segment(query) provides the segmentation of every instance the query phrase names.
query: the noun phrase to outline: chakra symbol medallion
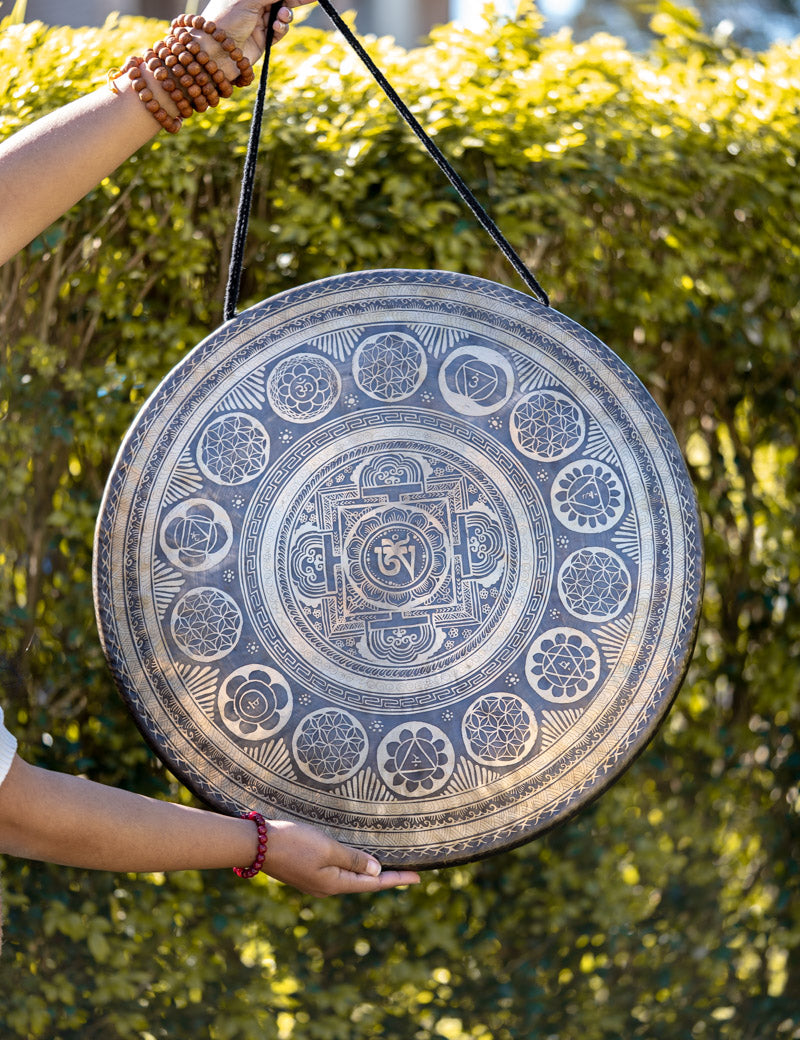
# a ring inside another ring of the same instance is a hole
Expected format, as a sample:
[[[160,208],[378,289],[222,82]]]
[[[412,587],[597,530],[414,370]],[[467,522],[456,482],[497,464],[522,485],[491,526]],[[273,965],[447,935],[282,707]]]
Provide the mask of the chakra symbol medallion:
[[[278,733],[286,724],[291,715],[293,704],[292,692],[284,677],[274,669],[258,665],[238,669],[230,674],[220,689],[219,700],[219,710],[223,723],[235,735],[247,741],[263,740]]]
[[[233,527],[227,512],[215,502],[205,499],[189,499],[178,504],[167,515],[162,525],[160,540],[161,547],[170,562],[188,571],[208,570],[221,562],[228,554],[233,543]]]
[[[436,726],[418,723],[412,723],[394,728],[382,741],[378,750],[378,766],[380,774],[387,786],[399,794],[411,796],[418,792],[429,794],[439,790],[449,779],[453,771],[455,760],[453,745],[445,733]]]

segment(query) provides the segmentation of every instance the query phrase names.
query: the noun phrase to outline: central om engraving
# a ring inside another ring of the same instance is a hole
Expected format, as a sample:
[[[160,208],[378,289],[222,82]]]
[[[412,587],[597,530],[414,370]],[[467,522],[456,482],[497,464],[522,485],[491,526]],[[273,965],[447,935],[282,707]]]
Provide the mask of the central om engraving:
[[[410,536],[401,539],[398,535],[394,538],[384,537],[379,544],[374,547],[374,552],[378,559],[378,566],[381,573],[388,577],[398,576],[403,566],[412,580],[415,575],[416,545],[410,544]]]

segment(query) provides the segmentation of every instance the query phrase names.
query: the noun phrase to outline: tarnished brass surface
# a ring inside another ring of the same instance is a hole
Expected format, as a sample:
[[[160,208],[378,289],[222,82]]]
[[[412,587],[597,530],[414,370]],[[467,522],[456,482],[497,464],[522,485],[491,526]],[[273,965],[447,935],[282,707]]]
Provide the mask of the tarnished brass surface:
[[[432,866],[464,861],[521,843],[571,815],[618,776],[653,735],[682,682],[694,642],[702,590],[701,533],[693,490],[669,425],[635,376],[607,347],[566,317],[496,283],[443,272],[389,270],[335,277],[284,293],[243,312],[196,347],[152,395],[125,439],[109,481],[96,530],[95,591],[101,637],[118,685],[146,739],[173,771],[206,801],[226,811],[260,810],[268,815],[312,821],[342,841],[373,850],[386,865]]]

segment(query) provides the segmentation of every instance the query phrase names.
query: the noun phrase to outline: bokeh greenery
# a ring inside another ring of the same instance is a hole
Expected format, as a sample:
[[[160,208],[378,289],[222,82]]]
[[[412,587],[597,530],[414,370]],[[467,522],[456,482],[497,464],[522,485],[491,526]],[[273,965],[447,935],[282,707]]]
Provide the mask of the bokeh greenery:
[[[579,1040],[710,1038],[769,1040],[800,1037],[800,473],[798,469],[800,306],[800,42],[755,55],[712,43],[693,15],[663,3],[655,15],[656,43],[641,56],[603,35],[576,46],[566,34],[543,38],[535,9],[475,31],[440,28],[427,46],[406,53],[385,40],[370,42],[380,64],[550,290],[554,304],[599,335],[642,376],[674,425],[698,489],[706,527],[708,566],[704,619],[691,673],[664,728],[623,779],[576,819],[528,846],[479,864],[426,874],[420,887],[379,896],[314,901],[264,878],[244,885],[225,873],[114,877],[6,860],[6,942],[0,962],[2,1036],[64,1040],[168,1037],[429,1040]],[[220,112],[194,117],[175,140],[163,135],[0,271],[0,659],[3,704],[29,760],[151,794],[190,799],[147,751],[113,688],[98,645],[90,597],[91,541],[100,495],[117,446],[145,396],[188,349],[217,324],[253,94],[244,91]],[[276,55],[256,191],[242,304],[338,271],[387,266],[453,268],[517,285],[507,268],[340,40],[300,26]],[[5,25],[0,33],[0,134],[6,134],[103,81],[104,70],[159,36],[160,24],[124,18],[96,31]]]

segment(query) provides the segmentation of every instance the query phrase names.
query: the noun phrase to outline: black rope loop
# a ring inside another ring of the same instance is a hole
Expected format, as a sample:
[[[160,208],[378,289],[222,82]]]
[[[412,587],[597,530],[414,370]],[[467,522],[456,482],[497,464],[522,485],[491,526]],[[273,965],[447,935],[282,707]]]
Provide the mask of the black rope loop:
[[[545,306],[549,306],[548,295],[464,181],[422,127],[341,17],[329,0],[318,0],[319,4],[371,74],[410,128],[451,183],[480,225],[489,235],[537,300]],[[266,47],[245,162],[223,315],[227,321],[234,316],[240,288],[245,239],[247,233],[266,90],[270,54],[272,43],[272,29],[281,0],[277,0],[270,10]]]
[[[243,172],[241,190],[233,239],[224,303],[224,321],[229,320],[235,316],[241,284],[245,243],[248,229],[259,146],[262,126],[274,26],[281,3],[277,0],[270,9],[266,29],[266,42],[261,72],[251,125]]]

